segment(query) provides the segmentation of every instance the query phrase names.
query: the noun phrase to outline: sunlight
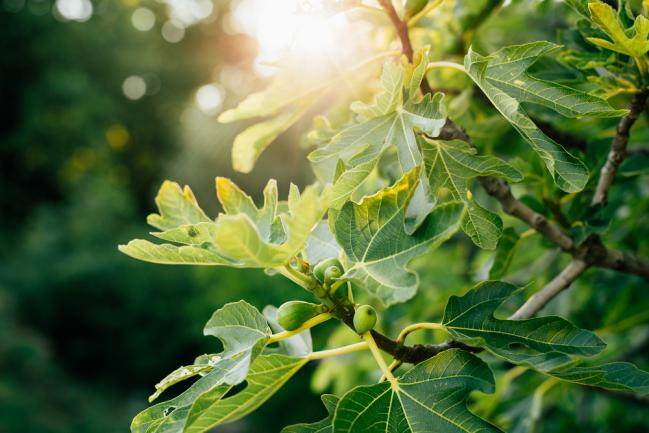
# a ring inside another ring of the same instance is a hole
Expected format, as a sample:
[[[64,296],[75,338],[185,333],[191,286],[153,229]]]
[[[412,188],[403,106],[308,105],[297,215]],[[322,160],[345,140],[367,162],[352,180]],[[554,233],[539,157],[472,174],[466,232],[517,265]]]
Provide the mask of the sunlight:
[[[256,39],[259,49],[256,65],[259,73],[266,75],[274,70],[270,65],[287,57],[296,56],[303,60],[321,60],[335,56],[336,49],[345,35],[349,25],[346,17],[342,14],[326,16],[322,12],[321,1],[278,0],[270,2],[265,0],[241,0],[233,7],[232,18],[232,27],[238,31],[249,34]]]

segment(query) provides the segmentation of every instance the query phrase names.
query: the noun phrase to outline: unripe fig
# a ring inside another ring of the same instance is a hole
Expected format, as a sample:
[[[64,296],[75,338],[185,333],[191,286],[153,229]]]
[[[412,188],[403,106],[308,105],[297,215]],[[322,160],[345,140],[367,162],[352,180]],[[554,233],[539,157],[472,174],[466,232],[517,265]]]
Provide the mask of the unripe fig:
[[[330,266],[325,270],[324,277],[324,283],[327,284],[331,284],[334,280],[342,275],[341,269],[335,266]]]
[[[313,274],[317,280],[321,283],[325,283],[325,274],[326,270],[332,266],[338,268],[341,273],[343,272],[343,268],[340,262],[337,258],[330,258],[320,262],[314,267]]]
[[[429,0],[407,0],[405,8],[406,12],[406,17],[409,18],[415,15],[421,11],[427,4]]]
[[[377,319],[377,314],[375,310],[372,306],[368,305],[363,305],[356,309],[353,319],[354,328],[358,334],[363,334],[373,329],[376,323]]]
[[[303,323],[321,313],[325,310],[323,306],[301,301],[289,301],[280,306],[277,313],[277,321],[285,330],[292,331],[300,327]]]

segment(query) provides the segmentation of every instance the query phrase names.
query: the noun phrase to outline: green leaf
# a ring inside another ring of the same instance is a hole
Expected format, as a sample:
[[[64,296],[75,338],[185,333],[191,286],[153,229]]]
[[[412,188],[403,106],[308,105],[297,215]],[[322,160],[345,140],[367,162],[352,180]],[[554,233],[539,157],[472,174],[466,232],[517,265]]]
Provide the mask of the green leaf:
[[[179,184],[167,180],[163,182],[155,199],[160,214],[152,214],[147,217],[147,224],[164,231],[188,224],[197,224],[201,222],[210,222],[211,220],[199,206],[193,193],[189,186],[181,188]]]
[[[437,193],[441,188],[448,188],[454,199],[462,201],[466,207],[462,219],[462,228],[477,246],[486,249],[495,249],[502,230],[502,222],[497,215],[483,208],[476,203],[469,189],[469,181],[478,176],[498,176],[514,182],[522,180],[522,175],[516,169],[500,159],[490,156],[477,156],[476,151],[466,143],[458,140],[450,141],[440,141],[420,139],[426,165],[427,175],[433,192]]]
[[[541,56],[550,54],[560,50],[560,46],[549,42],[541,41],[521,45],[506,47],[489,56],[488,65],[485,76],[488,81],[518,101],[542,105],[554,110],[563,116],[571,118],[590,117],[620,117],[627,114],[628,110],[616,110],[605,100],[589,94],[557,83],[536,78],[526,72]]]
[[[252,365],[246,380],[246,387],[236,393],[231,394],[232,386],[221,386],[213,388],[200,396],[193,404],[186,418],[186,423],[183,430],[176,431],[186,433],[202,433],[222,424],[238,420],[258,408],[285,384],[301,367],[307,363],[308,359],[277,354],[259,356]]]
[[[517,290],[512,284],[496,281],[490,281],[478,285],[462,297],[452,296],[448,301],[442,323],[454,338],[484,347],[493,353],[515,363],[526,363],[530,365],[546,362],[553,357],[553,352],[573,355],[592,356],[602,351],[606,344],[594,334],[589,331],[577,328],[566,320],[555,316],[551,316],[522,320],[507,320],[497,319],[494,314],[498,307]]]
[[[421,363],[398,379],[398,386],[393,386],[388,381],[373,385],[357,387],[345,394],[338,403],[333,422],[333,433],[365,432],[370,433],[413,433],[417,432],[470,433],[493,433],[502,431],[468,411],[466,401],[470,392],[474,390],[490,393],[494,391],[493,375],[486,364],[478,358],[462,350],[452,349],[443,352]]]
[[[586,18],[590,19],[590,15],[588,5],[588,0],[565,0],[565,2],[583,17]]]
[[[581,366],[564,369],[559,368],[548,372],[551,375],[567,381],[611,390],[631,392],[641,394],[649,394],[649,373],[641,370],[631,363],[623,362],[614,362],[599,366],[591,367],[588,366],[582,367]]]
[[[446,114],[443,102],[443,94],[427,95],[419,102],[415,102],[412,92],[416,91],[423,76],[422,65],[426,56],[420,54],[417,61],[421,63],[410,66],[408,77],[405,77],[404,67],[388,63],[384,67],[382,77],[383,91],[372,104],[354,103],[351,108],[359,114],[360,123],[351,125],[335,135],[327,145],[312,152],[309,157],[319,178],[326,182],[334,182],[332,207],[340,208],[355,191],[376,166],[380,157],[385,150],[393,145],[396,149],[402,173],[409,171],[420,164],[423,159],[416,138],[416,132],[422,132],[431,137],[438,136],[446,120]],[[338,160],[343,161],[345,170],[340,176],[336,177],[336,170]],[[408,98],[403,97],[405,91]]]
[[[350,266],[344,276],[364,287],[387,305],[405,301],[415,294],[419,276],[405,267],[411,260],[448,239],[457,231],[463,206],[457,202],[450,202],[435,208],[412,235],[407,234],[404,226],[406,209],[418,184],[421,170],[417,167],[408,173],[392,187],[386,188],[371,196],[364,198],[360,204],[349,202],[339,211],[330,211],[330,224],[336,238],[348,257]]]
[[[307,362],[306,358],[293,357],[277,354],[258,356],[250,368],[245,388],[233,395],[234,385],[225,385],[225,376],[241,362],[240,358],[225,359],[215,364],[213,370],[195,383],[187,390],[174,399],[150,407],[137,415],[131,425],[131,433],[171,433],[204,432],[217,425],[237,420],[255,410],[269,398],[294,374]]]
[[[262,152],[282,133],[291,127],[304,113],[307,107],[301,106],[286,111],[268,120],[253,125],[243,131],[237,135],[234,141],[232,149],[232,159],[233,167],[236,171],[244,173],[249,173],[253,170],[255,163]]]
[[[224,383],[224,378],[230,370],[237,369],[239,364],[243,362],[241,358],[230,358],[217,363],[213,366],[213,370],[196,382],[189,388],[178,396],[170,400],[152,406],[139,413],[132,421],[131,428],[131,433],[180,433],[184,431],[184,425],[190,409],[195,400],[208,391],[217,388]]]
[[[263,348],[272,333],[264,316],[254,307],[244,301],[240,301],[232,303],[228,303],[214,313],[204,327],[204,335],[217,337],[223,343],[223,350],[219,355],[223,360],[236,357],[245,361],[241,362],[236,370],[232,370],[225,376],[224,381],[228,384],[237,384],[245,379],[249,365]]]
[[[258,209],[253,200],[228,179],[219,177],[216,181],[218,197],[225,212],[214,221],[210,220],[198,206],[188,187],[183,191],[176,183],[164,182],[157,199],[160,215],[149,216],[149,222],[166,231],[152,233],[158,238],[183,245],[157,244],[137,239],[119,247],[120,251],[138,259],[155,263],[174,264],[223,265],[237,267],[252,267],[263,268],[281,266],[303,249],[312,231],[321,219],[328,206],[329,196],[327,190],[320,194],[320,189],[314,186],[307,187],[301,195],[296,186],[291,185],[287,212],[278,212],[278,196],[276,182],[271,179],[264,190],[264,205]]]
[[[596,24],[611,38],[612,42],[604,39],[591,37],[586,39],[590,42],[606,49],[638,58],[644,56],[649,50],[649,20],[641,15],[637,16],[632,28],[627,31],[623,27],[614,9],[606,3],[600,2],[593,2],[588,4],[592,20]],[[634,35],[629,38],[628,34]]]
[[[170,244],[155,244],[146,240],[136,239],[131,241],[126,245],[121,245],[118,247],[119,251],[136,259],[152,263],[165,264],[207,265],[217,265],[236,266],[236,264],[216,252],[204,247],[184,246],[178,246]]]
[[[311,264],[316,264],[321,261],[331,258],[340,257],[342,253],[342,249],[338,244],[326,221],[321,221],[315,228],[306,242],[305,255],[306,260]]]
[[[547,168],[558,187],[567,192],[576,192],[582,190],[588,179],[588,172],[586,166],[576,158],[571,155],[560,145],[545,135],[523,111],[518,101],[490,82],[487,75],[490,64],[494,57],[483,57],[470,49],[465,58],[464,64],[465,70],[481,89],[496,108],[512,125],[531,146],[543,160]]]
[[[217,218],[214,238],[220,252],[224,255],[237,261],[241,267],[249,267],[266,268],[284,265],[303,248],[312,231],[320,221],[329,203],[328,192],[321,194],[319,188],[315,186],[309,186],[301,194],[295,185],[291,185],[288,203],[288,212],[282,213],[277,216],[282,222],[284,238],[279,242],[273,236],[272,224],[261,226],[243,212],[222,214]],[[220,198],[224,189],[231,189],[224,183],[217,183],[217,191]]]
[[[490,279],[497,279],[501,278],[505,275],[518,248],[520,238],[515,229],[509,227],[504,230],[499,241],[493,263],[488,274]]]
[[[168,388],[175,384],[195,376],[208,373],[213,370],[213,365],[205,363],[207,364],[197,364],[182,366],[172,372],[155,385],[156,391],[148,398],[149,402],[153,402],[158,397]]]
[[[313,423],[308,424],[304,423],[289,426],[282,429],[281,433],[333,433],[333,428],[332,423],[335,410],[339,400],[339,398],[330,394],[326,394],[321,396],[322,401],[328,412],[328,416],[323,420]]]

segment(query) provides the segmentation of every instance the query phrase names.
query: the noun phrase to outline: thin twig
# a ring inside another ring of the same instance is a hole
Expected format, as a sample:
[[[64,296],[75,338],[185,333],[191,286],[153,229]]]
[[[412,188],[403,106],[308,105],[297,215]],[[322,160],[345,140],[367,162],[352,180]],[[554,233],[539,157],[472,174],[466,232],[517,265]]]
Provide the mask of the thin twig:
[[[565,269],[538,292],[526,301],[509,319],[516,320],[527,319],[531,317],[543,308],[548,303],[561,292],[569,287],[571,283],[575,280],[588,268],[588,264],[584,261],[575,258]]]
[[[605,163],[601,170],[598,182],[591,204],[593,206],[600,204],[606,204],[608,196],[608,192],[615,178],[617,170],[620,165],[627,155],[627,146],[631,128],[645,108],[647,97],[647,92],[643,91],[635,94],[630,107],[630,111],[628,115],[621,119],[617,127],[616,134],[613,141]]]
[[[408,33],[408,26],[406,22],[400,18],[391,1],[392,0],[378,0],[379,5],[382,7],[388,16],[400,40],[402,47],[402,51],[410,63],[413,59],[413,50]]]

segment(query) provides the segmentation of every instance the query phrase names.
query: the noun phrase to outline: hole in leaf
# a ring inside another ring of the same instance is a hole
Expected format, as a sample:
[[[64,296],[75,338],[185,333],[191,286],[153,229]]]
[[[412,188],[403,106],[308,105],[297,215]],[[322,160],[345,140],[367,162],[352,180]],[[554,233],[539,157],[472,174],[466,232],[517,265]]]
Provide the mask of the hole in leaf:
[[[167,417],[168,416],[177,408],[174,406],[170,406],[166,408],[165,408],[163,412],[163,416]]]

